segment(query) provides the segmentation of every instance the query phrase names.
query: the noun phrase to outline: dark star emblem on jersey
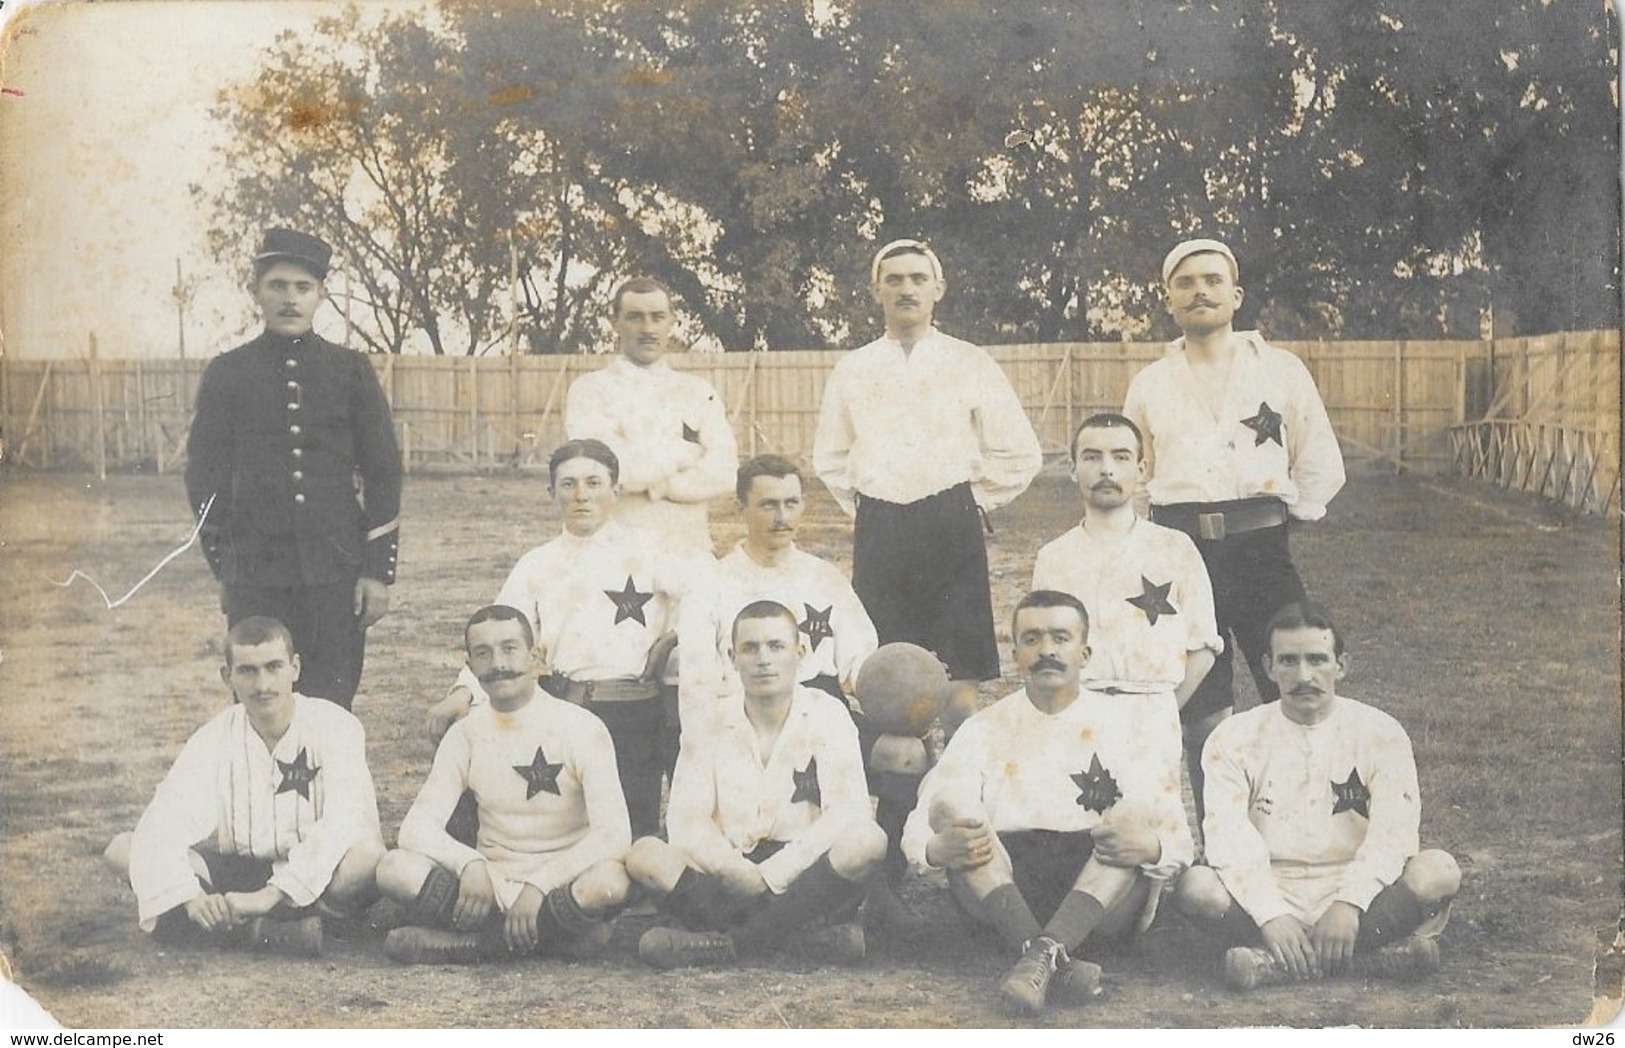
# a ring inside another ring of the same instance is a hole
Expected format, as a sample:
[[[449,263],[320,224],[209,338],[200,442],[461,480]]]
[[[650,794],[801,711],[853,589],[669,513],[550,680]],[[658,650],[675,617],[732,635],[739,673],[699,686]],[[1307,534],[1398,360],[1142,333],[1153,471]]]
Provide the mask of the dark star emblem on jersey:
[[[807,636],[811,649],[815,651],[823,640],[833,637],[833,630],[830,624],[833,605],[819,611],[809,604],[804,604],[806,611],[806,619],[799,624],[799,629]]]
[[[1101,815],[1122,796],[1115,778],[1102,765],[1097,754],[1093,755],[1088,771],[1070,775],[1080,791],[1075,803]]]
[[[1241,420],[1242,424],[1255,431],[1255,446],[1264,444],[1268,440],[1272,440],[1283,447],[1282,430],[1283,417],[1265,402],[1261,402],[1258,412],[1252,417]]]
[[[699,430],[692,426],[685,420],[682,427],[682,437],[685,441],[696,444],[700,444],[701,442]]]
[[[511,766],[527,784],[526,800],[532,799],[539,792],[546,791],[558,796],[561,792],[557,782],[563,763],[551,763],[547,761],[542,747],[538,746],[532,762],[527,766]]]
[[[791,804],[806,801],[821,807],[821,794],[817,778],[816,757],[809,757],[808,766],[803,770],[798,771],[791,768],[794,787],[791,799]]]
[[[1362,781],[1356,767],[1351,769],[1348,779],[1342,783],[1332,782],[1331,786],[1336,798],[1332,812],[1333,815],[1346,811],[1352,811],[1368,819],[1370,818],[1369,805],[1371,797],[1369,789]]]
[[[276,761],[282,777],[276,793],[295,792],[308,801],[310,797],[310,787],[320,770],[319,766],[313,767],[308,764],[308,757],[306,749],[301,747],[292,762]]]
[[[630,574],[622,591],[603,590],[615,605],[614,625],[631,618],[641,625],[648,626],[642,607],[654,596],[652,592],[646,593],[638,591]]]
[[[1127,602],[1141,610],[1146,616],[1150,625],[1155,626],[1160,616],[1166,615],[1170,616],[1177,615],[1177,610],[1168,599],[1172,584],[1171,582],[1155,586],[1148,578],[1141,576],[1143,593],[1138,596],[1126,598]]]

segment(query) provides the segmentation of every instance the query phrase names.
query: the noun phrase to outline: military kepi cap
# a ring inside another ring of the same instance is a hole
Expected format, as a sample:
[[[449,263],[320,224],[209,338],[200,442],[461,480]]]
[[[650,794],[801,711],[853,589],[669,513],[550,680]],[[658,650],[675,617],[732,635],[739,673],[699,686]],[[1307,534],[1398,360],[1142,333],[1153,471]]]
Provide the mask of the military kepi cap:
[[[1186,259],[1193,255],[1203,253],[1218,253],[1228,260],[1233,280],[1239,280],[1239,268],[1235,258],[1229,247],[1221,241],[1211,239],[1199,238],[1184,241],[1175,246],[1166,256],[1162,264],[1162,280],[1166,285],[1176,268]]]
[[[319,278],[326,278],[333,250],[326,242],[314,236],[299,231],[282,228],[270,228],[265,231],[259,250],[253,259],[256,263],[276,259],[287,259],[310,267]]]

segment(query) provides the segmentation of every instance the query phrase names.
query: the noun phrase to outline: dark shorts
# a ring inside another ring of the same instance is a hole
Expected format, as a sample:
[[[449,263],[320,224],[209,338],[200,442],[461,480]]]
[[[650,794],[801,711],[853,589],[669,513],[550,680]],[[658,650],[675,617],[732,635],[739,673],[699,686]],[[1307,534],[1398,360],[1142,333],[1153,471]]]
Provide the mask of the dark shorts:
[[[1234,653],[1240,648],[1263,703],[1277,700],[1280,691],[1264,672],[1262,660],[1268,640],[1263,631],[1269,620],[1282,606],[1305,599],[1305,589],[1290,555],[1289,538],[1290,525],[1277,525],[1209,541],[1183,527],[1179,529],[1190,535],[1206,565],[1213,588],[1218,633],[1225,644],[1213,667],[1181,711],[1181,719],[1188,724],[1234,706]],[[1170,524],[1167,506],[1159,518],[1159,507],[1152,506],[1152,521]]]
[[[991,680],[1000,677],[999,657],[994,632],[983,521],[967,482],[910,504],[894,504],[859,494],[854,534],[853,587],[874,623],[881,643],[909,642],[930,650],[944,662],[953,680]]]
[[[271,862],[250,856],[228,856],[195,847],[193,852],[202,858],[208,870],[206,887],[209,894],[224,894],[230,892],[254,892],[264,887],[269,881],[273,871]],[[176,945],[198,944],[210,941],[207,933],[188,918],[184,904],[170,909],[156,919],[153,938],[160,943]]]
[[[224,856],[208,851],[197,851],[204,861],[209,871],[208,881],[212,894],[223,894],[227,892],[253,892],[263,888],[270,880],[273,871],[271,862],[251,856]]]
[[[1067,832],[1043,830],[1000,832],[999,840],[1010,856],[1013,869],[1013,881],[1037,920],[1046,924],[1076,882],[1084,865],[1092,855],[1093,841],[1091,834],[1085,831]]]
[[[721,879],[690,869],[688,875],[697,875],[688,896],[683,922],[690,930],[723,931],[743,923],[768,904],[773,898],[771,891],[746,899],[727,891]],[[763,842],[743,857],[755,864],[760,864],[781,850],[787,842],[768,840]]]

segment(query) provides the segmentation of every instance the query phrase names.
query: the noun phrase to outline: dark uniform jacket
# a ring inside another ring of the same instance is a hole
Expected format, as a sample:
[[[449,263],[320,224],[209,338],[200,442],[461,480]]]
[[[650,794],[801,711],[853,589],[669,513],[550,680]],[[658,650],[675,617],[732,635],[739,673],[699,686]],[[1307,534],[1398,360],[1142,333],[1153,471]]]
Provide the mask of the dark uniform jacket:
[[[389,583],[394,582],[402,472],[389,409],[373,369],[361,353],[328,342],[313,333],[294,340],[269,333],[212,359],[202,376],[188,442],[187,494],[195,513],[215,497],[200,535],[212,571],[225,584],[288,587],[336,582],[364,575]]]

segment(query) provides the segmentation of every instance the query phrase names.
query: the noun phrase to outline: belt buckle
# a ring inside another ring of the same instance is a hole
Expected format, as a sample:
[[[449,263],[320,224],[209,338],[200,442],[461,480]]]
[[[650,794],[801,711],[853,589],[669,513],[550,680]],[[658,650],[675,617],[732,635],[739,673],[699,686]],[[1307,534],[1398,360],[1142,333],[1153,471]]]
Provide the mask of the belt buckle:
[[[1226,536],[1226,530],[1225,515],[1220,511],[1215,513],[1197,513],[1198,532],[1202,539],[1212,541],[1223,540]]]

